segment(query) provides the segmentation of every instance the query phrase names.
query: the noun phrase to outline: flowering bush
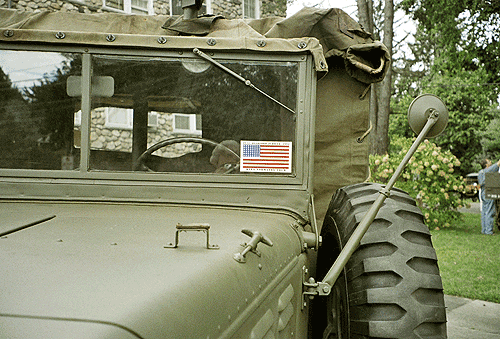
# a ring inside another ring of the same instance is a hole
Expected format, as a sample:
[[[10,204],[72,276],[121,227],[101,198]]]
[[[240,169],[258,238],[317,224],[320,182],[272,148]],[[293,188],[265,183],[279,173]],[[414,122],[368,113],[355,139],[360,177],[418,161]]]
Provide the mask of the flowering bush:
[[[424,215],[426,224],[431,228],[448,227],[455,221],[460,219],[460,213],[456,210],[463,206],[462,194],[465,188],[465,181],[463,177],[455,173],[455,168],[460,166],[460,162],[451,152],[443,150],[429,140],[425,140],[419,147],[394,186],[406,191],[416,200]],[[370,157],[371,180],[380,183],[387,183],[397,167],[411,146],[413,139],[397,138],[391,142],[392,151],[390,155],[374,155]]]

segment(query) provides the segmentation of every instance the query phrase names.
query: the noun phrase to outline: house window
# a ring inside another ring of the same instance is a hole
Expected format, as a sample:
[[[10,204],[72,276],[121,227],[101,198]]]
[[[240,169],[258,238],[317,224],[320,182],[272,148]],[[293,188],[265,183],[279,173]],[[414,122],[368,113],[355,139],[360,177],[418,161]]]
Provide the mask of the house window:
[[[148,15],[154,15],[153,0],[103,0],[103,6],[104,8],[112,11],[128,13]]]
[[[171,12],[170,10],[170,15],[183,15],[182,2],[182,0],[170,0],[170,6]],[[207,0],[203,2],[202,6],[198,14],[200,15],[205,14],[211,13],[211,0]]]
[[[172,113],[173,123],[173,134],[178,134],[200,136],[202,135],[201,115],[197,114],[190,114]]]
[[[104,110],[105,117],[105,121],[104,128],[116,129],[133,130],[133,109],[129,109],[113,107],[105,107]],[[157,127],[158,123],[158,112],[151,111],[153,112],[148,112],[148,127]]]
[[[138,14],[155,14],[153,13],[149,13],[148,6],[150,1],[146,0],[130,0],[131,2],[131,13]],[[151,8],[152,6],[152,0],[151,2]]]
[[[148,111],[148,127],[158,127],[158,117],[159,113],[154,111],[150,111],[149,113]]]
[[[260,18],[260,7],[259,0],[242,0],[243,2],[243,18],[252,18],[256,19]]]
[[[132,129],[133,123],[133,109],[128,109],[112,107],[105,107],[105,128],[124,129]]]
[[[81,115],[82,113],[80,109],[79,111],[75,112],[74,115],[74,126],[76,127],[80,127],[81,125]]]
[[[115,9],[123,11],[125,10],[124,0],[103,0],[103,3],[105,7],[109,7]]]

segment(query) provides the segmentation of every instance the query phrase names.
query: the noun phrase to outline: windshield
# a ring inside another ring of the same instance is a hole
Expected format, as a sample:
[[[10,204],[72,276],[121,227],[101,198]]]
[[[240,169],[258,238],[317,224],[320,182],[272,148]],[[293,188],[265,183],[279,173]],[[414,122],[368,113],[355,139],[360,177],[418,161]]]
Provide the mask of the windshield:
[[[103,55],[91,55],[92,87],[89,115],[83,110],[81,92],[86,89],[82,77],[82,58],[81,54],[15,51],[9,51],[9,57],[0,57],[1,78],[0,123],[0,168],[23,169],[82,170],[94,172],[186,173],[247,174],[293,174],[296,114],[284,107],[296,110],[298,67],[296,62],[231,60],[217,59],[221,64],[252,83],[258,90],[247,85],[231,74],[200,58],[135,57]],[[23,62],[13,66],[12,60],[25,60],[29,57],[38,60],[50,61],[50,65],[39,69]],[[25,78],[19,78],[20,73],[26,74]],[[84,153],[88,160],[82,163]]]

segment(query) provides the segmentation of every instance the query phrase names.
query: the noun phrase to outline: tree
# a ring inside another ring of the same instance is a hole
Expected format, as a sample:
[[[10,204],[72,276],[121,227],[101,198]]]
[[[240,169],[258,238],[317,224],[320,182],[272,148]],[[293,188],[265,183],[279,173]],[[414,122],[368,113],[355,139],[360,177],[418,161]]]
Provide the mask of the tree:
[[[436,139],[437,144],[452,151],[460,160],[462,175],[474,170],[475,160],[484,153],[481,142],[482,134],[493,118],[498,117],[498,91],[500,84],[500,34],[497,29],[500,27],[499,4],[488,1],[472,0],[451,1],[447,0],[403,0],[402,6],[418,23],[417,32],[412,50],[414,58],[413,67],[420,65],[419,72],[408,76],[405,84],[406,88],[413,88],[421,92],[434,93],[442,98],[450,111],[450,121],[446,132]],[[409,102],[401,97],[411,95],[412,90],[400,90],[400,102]]]
[[[26,114],[27,109],[25,101],[19,90],[15,87],[7,74],[0,67],[0,146],[0,167],[6,168],[11,168],[18,165],[23,162],[22,158],[27,156],[28,145],[27,140],[32,137],[29,128],[31,122],[26,119]]]
[[[372,153],[377,154],[384,154],[388,152],[389,144],[389,140],[388,136],[390,107],[392,88],[392,69],[390,67],[384,79],[381,83],[372,86],[371,94],[370,119],[373,127],[372,136]],[[361,25],[379,39],[382,33],[382,41],[388,49],[391,56],[393,55],[392,51],[394,34],[393,30],[394,16],[394,4],[393,0],[384,0],[383,5],[383,28],[381,32],[376,32],[376,27],[374,24],[374,4],[373,0],[356,0],[357,2],[359,20]],[[377,4],[380,8],[382,1]]]
[[[500,5],[499,1],[480,0],[403,0],[401,6],[418,24],[419,35],[417,39],[417,45],[427,40],[427,45],[434,47],[431,51],[435,61],[446,57],[448,69],[455,67],[459,63],[463,67],[469,70],[476,70],[480,65],[486,67],[489,77],[489,81],[495,83],[500,79],[500,32],[498,28],[500,24]],[[441,68],[446,64],[440,64]]]
[[[56,69],[50,74],[46,74],[36,83],[32,86],[26,89],[24,94],[28,99],[31,112],[31,119],[38,123],[40,133],[53,149],[63,150],[69,154],[73,146],[73,140],[72,135],[73,131],[74,113],[77,106],[77,99],[68,97],[66,90],[66,81],[70,74],[79,74],[78,71],[81,67],[81,59],[78,57],[73,58],[68,55],[68,60],[61,63],[61,67]]]

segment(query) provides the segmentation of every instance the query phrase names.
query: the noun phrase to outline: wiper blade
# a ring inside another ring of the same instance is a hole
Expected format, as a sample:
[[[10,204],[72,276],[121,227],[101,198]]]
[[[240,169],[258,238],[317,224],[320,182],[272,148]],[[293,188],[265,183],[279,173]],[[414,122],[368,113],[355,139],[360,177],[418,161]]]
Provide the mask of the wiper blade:
[[[295,114],[295,111],[271,96],[251,83],[251,81],[242,77],[242,76],[238,74],[233,71],[212,58],[197,48],[193,49],[194,54],[208,61],[216,66],[220,68],[237,79],[241,81],[246,85],[265,96],[274,102],[291,112]]]
[[[56,217],[57,216],[53,215],[39,220],[34,221],[24,225],[5,231],[0,233],[0,237],[3,237],[30,227],[35,226],[39,224],[43,223],[52,219]]]

